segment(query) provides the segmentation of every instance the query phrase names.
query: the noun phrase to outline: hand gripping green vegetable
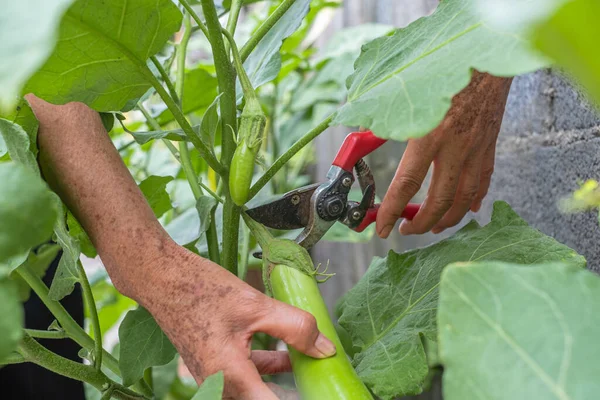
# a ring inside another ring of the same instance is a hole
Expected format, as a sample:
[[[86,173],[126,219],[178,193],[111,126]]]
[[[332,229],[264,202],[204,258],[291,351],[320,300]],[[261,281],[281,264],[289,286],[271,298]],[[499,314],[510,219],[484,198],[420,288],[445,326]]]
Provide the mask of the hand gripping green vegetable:
[[[252,85],[244,69],[237,47],[233,38],[227,30],[223,29],[223,35],[227,38],[230,43],[236,68],[245,98],[245,105],[241,114],[238,138],[238,145],[232,159],[229,181],[230,194],[233,201],[236,205],[240,206],[246,203],[251,185],[255,161],[262,139],[265,130],[266,122],[266,117]]]
[[[297,388],[303,400],[335,399],[340,400],[372,400],[373,398],[354,370],[343,347],[319,290],[316,277],[318,274],[306,249],[293,241],[273,238],[265,228],[244,213],[244,218],[263,250],[263,272],[269,288],[276,299],[299,308],[315,316],[319,330],[336,345],[337,352],[334,356],[324,359],[316,359],[289,348],[290,356]]]

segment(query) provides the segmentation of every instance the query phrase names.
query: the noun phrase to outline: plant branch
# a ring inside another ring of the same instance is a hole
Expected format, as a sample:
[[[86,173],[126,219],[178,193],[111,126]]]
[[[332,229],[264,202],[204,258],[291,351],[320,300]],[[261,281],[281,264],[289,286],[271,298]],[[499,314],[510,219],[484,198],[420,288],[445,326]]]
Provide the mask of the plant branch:
[[[19,364],[24,363],[29,361],[22,355],[16,352],[10,354],[1,360],[0,361],[0,366]]]
[[[103,353],[102,338],[102,333],[97,310],[91,287],[88,280],[82,265],[81,261],[77,260],[77,267],[80,278],[80,282],[82,287],[83,299],[84,303],[86,306],[90,315],[95,344],[94,351],[94,367],[99,371],[101,370]]]
[[[137,108],[141,111],[145,118],[148,126],[153,129],[159,131],[162,129],[159,123],[151,115],[141,102],[137,102]],[[160,139],[170,151],[173,155],[178,162],[179,160],[179,153],[177,149],[171,142],[171,141],[164,138]],[[127,131],[124,124],[122,123],[123,128]]]
[[[278,158],[250,189],[249,200],[253,198],[269,181],[292,157],[324,131],[328,128],[333,118],[333,114],[332,114],[292,145],[287,151]]]
[[[294,4],[295,0],[283,0],[279,6],[257,29],[240,51],[241,61],[245,61],[254,49],[262,39],[282,17],[289,8]]]
[[[240,12],[242,5],[242,0],[232,0],[227,25],[227,30],[233,35],[234,35],[239,17]]]
[[[221,163],[228,171],[236,146],[233,135],[224,134],[232,129],[235,134],[237,129],[235,72],[225,48],[221,31],[222,27],[218,18],[213,0],[201,0],[214,59],[219,89],[223,94],[220,99],[220,108],[222,120],[222,148]],[[231,200],[229,192],[229,172],[221,174],[225,191],[225,203],[223,207],[223,244],[222,265],[232,273],[237,274],[237,253],[240,209]]]
[[[66,332],[62,330],[61,331],[47,330],[24,329],[24,331],[30,336],[35,338],[46,339],[60,339],[69,338]]]
[[[67,359],[48,350],[29,335],[25,334],[18,347],[19,352],[29,361],[60,375],[73,379],[88,383],[101,391],[108,387],[114,386],[118,388],[113,394],[114,398],[127,400],[136,399],[147,399],[142,395],[127,389],[111,380],[100,371],[91,366],[84,365],[80,363]]]
[[[190,14],[186,13],[184,16],[184,24],[185,30],[181,41],[177,47],[177,70],[176,91],[180,98],[182,98],[185,80],[185,63],[188,43],[191,36],[191,27]],[[203,194],[200,185],[199,187],[197,176],[192,164],[187,144],[185,141],[179,142],[180,161],[185,174],[195,199],[197,200]]]
[[[155,56],[151,56],[150,58],[152,62],[159,72],[168,89],[171,96],[175,102],[180,104],[180,99],[171,80],[170,80],[169,76],[167,72],[159,61]]]
[[[204,33],[206,37],[210,40],[208,30],[206,26],[199,17],[188,2],[187,0],[179,0],[180,3],[191,16],[197,24],[199,29]]]
[[[16,269],[17,274],[21,276],[55,317],[68,336],[80,345],[89,351],[95,348],[95,342],[78,324],[66,310],[60,302],[49,299],[49,289],[41,279],[29,269],[28,265],[23,265]],[[118,361],[108,352],[104,351],[103,354],[104,365],[117,375],[120,376],[120,371]],[[143,381],[139,381],[135,386],[146,396],[151,397],[152,392]]]
[[[193,145],[197,149],[201,156],[207,163],[216,172],[221,175],[225,173],[225,169],[220,164],[209,148],[203,143],[195,132],[183,113],[179,107],[147,67],[144,71],[147,78],[173,115],[175,119]]]
[[[220,203],[223,204],[224,202],[224,200],[218,195],[209,187],[202,182],[200,181],[197,183],[210,195],[216,200]]]

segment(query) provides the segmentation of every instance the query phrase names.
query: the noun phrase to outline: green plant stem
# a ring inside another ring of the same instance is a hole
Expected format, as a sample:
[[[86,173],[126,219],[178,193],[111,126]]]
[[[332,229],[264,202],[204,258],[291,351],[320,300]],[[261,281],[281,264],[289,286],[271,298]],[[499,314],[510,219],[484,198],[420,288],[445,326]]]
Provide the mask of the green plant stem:
[[[239,17],[242,5],[242,0],[232,0],[227,25],[227,30],[233,35],[234,35]]]
[[[144,106],[141,102],[138,102],[137,107],[142,113],[146,120],[147,125],[152,129],[159,131],[161,130],[161,126],[156,119],[152,117],[152,116]],[[165,145],[171,152],[178,162],[180,160],[179,156],[179,152],[170,140],[163,138],[161,140]]]
[[[103,353],[102,338],[102,333],[97,310],[91,287],[87,278],[87,276],[83,268],[81,261],[77,261],[77,267],[80,278],[80,282],[82,287],[83,301],[90,315],[95,344],[94,351],[94,367],[99,371],[101,370]]]
[[[204,182],[198,181],[199,185],[210,195],[216,200],[220,203],[223,204],[224,202],[224,200],[209,187],[203,183]]]
[[[204,33],[206,37],[210,40],[208,30],[206,26],[199,17],[188,2],[187,0],[179,0],[180,3],[191,16],[197,24],[199,29]]]
[[[238,270],[238,279],[245,280],[247,276],[250,247],[249,249],[251,235],[248,227],[245,225],[242,227],[243,231],[243,239],[242,244],[240,264]]]
[[[185,30],[181,41],[177,48],[178,68],[177,88],[175,89],[181,98],[184,89],[185,75],[185,64],[187,48],[192,32],[190,13],[186,12],[184,19],[184,24]],[[202,188],[195,170],[192,165],[188,148],[186,142],[180,142],[179,147],[180,161],[196,202],[203,194]],[[214,216],[214,211],[213,209],[211,223],[208,229],[205,233],[208,246],[209,257],[213,262],[220,263],[220,258],[218,238]]]
[[[65,331],[44,330],[24,329],[25,333],[32,337],[36,338],[45,339],[59,339],[70,338]]]
[[[214,59],[219,89],[222,94],[220,101],[220,108],[222,120],[222,132],[226,132],[230,129],[237,133],[235,72],[225,48],[221,31],[222,27],[218,18],[213,0],[201,0]],[[228,171],[236,146],[233,135],[222,134],[222,147],[221,162],[228,173],[220,174],[224,182],[225,203],[223,207],[223,251],[221,259],[221,265],[237,276],[237,258],[240,212],[240,208],[232,202],[229,192],[229,175]],[[184,4],[187,0],[179,0]]]
[[[134,140],[133,140],[129,142],[124,144],[125,145],[120,146],[117,150],[119,153],[125,150],[130,147],[136,143],[138,143]]]
[[[49,290],[45,283],[25,265],[23,265],[16,269],[17,274],[22,277],[25,281],[42,301],[49,310],[56,318],[60,325],[67,335],[81,346],[91,351],[95,348],[95,342],[77,323],[65,309],[60,302],[49,299]],[[104,350],[103,355],[104,365],[114,373],[120,376],[120,371],[118,361],[109,353]],[[152,392],[143,381],[139,381],[133,386],[146,396],[151,397]]]
[[[88,383],[101,391],[110,386],[115,386],[120,388],[113,393],[113,397],[126,400],[147,398],[126,388],[112,381],[100,371],[91,366],[81,364],[58,355],[50,351],[41,345],[33,338],[25,334],[18,347],[19,352],[29,361],[60,375],[73,379]]]
[[[333,114],[332,114],[296,142],[283,154],[278,158],[250,189],[249,200],[253,198],[269,181],[292,157],[324,131],[327,129],[333,118]]]
[[[159,72],[168,89],[170,94],[176,103],[181,103],[180,98],[177,93],[173,84],[167,72],[159,61],[154,55],[150,57],[152,63],[156,67]]]
[[[191,23],[189,13],[185,13],[183,20],[185,29],[181,41],[177,47],[177,70],[176,91],[180,98],[182,98],[185,80],[185,63],[188,43],[191,36]],[[179,142],[180,161],[186,177],[196,201],[203,195],[202,190],[199,184],[196,173],[191,162],[189,150],[185,141]]]
[[[0,366],[19,364],[26,362],[27,362],[27,359],[22,355],[18,353],[11,353],[0,361]]]
[[[201,140],[195,132],[183,113],[179,107],[147,67],[144,71],[147,78],[170,111],[173,115],[175,119],[190,141],[198,151],[202,157],[213,170],[221,175],[225,173],[226,170],[221,165],[211,151]]]
[[[183,19],[184,32],[180,42],[177,46],[177,72],[176,89],[175,89],[177,98],[182,99],[185,79],[185,64],[186,60],[187,48],[191,35],[191,25],[190,14],[186,12]],[[178,101],[179,106],[182,107],[181,101]]]
[[[252,36],[240,50],[240,54],[242,61],[245,61],[254,49],[263,38],[281,18],[290,7],[294,4],[295,0],[283,0],[279,6],[256,30]]]

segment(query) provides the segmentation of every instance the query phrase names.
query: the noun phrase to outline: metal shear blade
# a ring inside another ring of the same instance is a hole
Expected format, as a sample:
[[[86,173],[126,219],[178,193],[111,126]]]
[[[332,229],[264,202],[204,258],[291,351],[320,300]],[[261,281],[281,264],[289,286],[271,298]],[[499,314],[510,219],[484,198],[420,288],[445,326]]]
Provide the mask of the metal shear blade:
[[[312,196],[320,184],[313,184],[293,190],[287,193],[276,200],[245,211],[251,218],[264,225],[272,229],[285,230],[292,230],[306,227],[310,217],[310,201]]]

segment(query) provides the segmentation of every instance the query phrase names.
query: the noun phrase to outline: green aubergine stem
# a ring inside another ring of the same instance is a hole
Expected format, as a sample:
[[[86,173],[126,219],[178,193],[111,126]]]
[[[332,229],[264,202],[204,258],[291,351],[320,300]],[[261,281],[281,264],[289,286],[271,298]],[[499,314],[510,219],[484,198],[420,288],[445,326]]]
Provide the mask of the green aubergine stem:
[[[360,379],[352,366],[340,340],[323,299],[320,293],[316,279],[296,269],[281,265],[270,265],[270,285],[274,298],[308,312],[315,317],[319,330],[336,345],[337,352],[333,357],[322,359],[316,359],[301,353],[289,347],[291,361],[297,388],[303,400],[373,400],[372,396]],[[244,212],[244,220],[263,249],[273,237],[266,228],[253,220]]]

